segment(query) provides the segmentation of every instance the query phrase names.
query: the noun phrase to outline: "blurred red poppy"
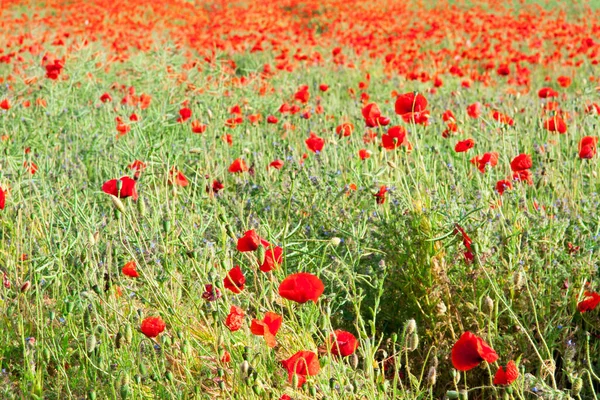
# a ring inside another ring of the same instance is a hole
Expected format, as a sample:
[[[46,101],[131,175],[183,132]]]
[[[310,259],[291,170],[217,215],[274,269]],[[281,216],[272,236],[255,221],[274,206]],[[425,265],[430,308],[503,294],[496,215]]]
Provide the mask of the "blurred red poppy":
[[[277,169],[281,169],[283,167],[284,163],[282,160],[277,160],[279,159],[272,161],[269,165],[269,167]]]
[[[249,169],[244,160],[239,158],[235,160],[234,160],[230,166],[229,165],[228,171],[232,173],[238,173],[247,172]]]
[[[321,295],[324,291],[324,286],[321,280],[317,277],[309,273],[301,272],[287,276],[280,284],[278,290],[280,295],[284,298],[298,303],[303,304],[311,300],[316,303]]]
[[[166,329],[166,325],[160,317],[147,317],[142,321],[140,331],[146,336],[150,338],[156,337]]]
[[[512,172],[515,172],[530,169],[532,166],[532,160],[530,155],[524,154],[520,154],[514,158],[510,163]]]
[[[475,142],[474,140],[469,138],[469,139],[464,140],[457,143],[454,148],[455,152],[465,152],[474,147],[475,146]]]
[[[249,252],[257,250],[261,244],[267,248],[270,244],[265,240],[259,237],[257,233],[253,230],[249,230],[244,233],[244,236],[238,239],[237,244],[237,250],[241,252]]]
[[[386,186],[384,185],[382,185],[377,193],[373,194],[376,199],[376,203],[379,204],[384,204],[386,200],[386,193],[388,190]]]
[[[227,275],[224,279],[224,287],[236,294],[238,294],[242,292],[244,288],[246,279],[241,270],[240,266],[236,266],[230,270]]]
[[[304,141],[308,149],[316,153],[322,151],[325,141],[321,138],[317,136],[314,132],[310,132],[310,137]]]
[[[500,366],[497,371],[494,377],[493,382],[494,385],[509,385],[513,383],[519,376],[519,372],[515,362],[511,360],[507,363],[506,367]]]
[[[597,151],[598,137],[585,136],[580,140],[579,145],[579,157],[582,159],[590,159],[594,157]]]
[[[275,347],[276,343],[275,337],[282,323],[282,316],[272,312],[266,312],[262,320],[254,319],[252,321],[250,329],[254,335],[263,336],[266,342],[269,347]]]
[[[333,355],[338,355],[343,357],[347,357],[355,352],[359,345],[359,344],[356,338],[352,333],[342,330],[336,330],[330,335],[330,339],[332,343],[331,350],[330,350]]]
[[[477,167],[481,173],[485,173],[485,168],[488,164],[492,167],[496,166],[498,161],[498,153],[494,152],[488,152],[490,153],[485,153],[481,156],[476,156],[469,161]]]
[[[110,194],[116,197],[123,198],[131,197],[135,200],[137,200],[138,196],[136,189],[136,181],[128,176],[124,176],[119,179],[113,179],[105,182],[101,188],[104,193]]]
[[[277,268],[282,263],[283,259],[283,250],[280,246],[276,246],[267,249],[265,255],[264,260],[262,264],[259,268],[262,272],[268,272],[273,270]]]
[[[594,292],[588,291],[584,291],[584,300],[580,301],[577,305],[578,310],[583,313],[594,310],[600,303],[600,294]]]
[[[174,168],[170,171],[168,183],[174,186],[176,186],[185,187],[189,185],[189,181],[188,180],[182,172],[177,170]]]
[[[176,121],[181,123],[186,121],[191,118],[192,114],[192,110],[186,107],[185,107],[181,109],[180,109],[179,113],[180,117]]]
[[[410,92],[397,96],[395,104],[395,110],[396,114],[401,115],[412,113],[420,113],[425,111],[427,107],[428,103],[425,97],[419,93],[414,92]]]
[[[234,305],[230,306],[230,312],[226,318],[225,324],[230,331],[234,332],[240,329],[243,324],[243,319],[245,314],[242,309]]]
[[[480,117],[482,113],[482,107],[481,103],[477,102],[472,104],[467,107],[467,113],[470,118],[476,119]]]
[[[123,266],[122,271],[123,274],[130,277],[135,278],[139,277],[139,274],[137,270],[137,265],[135,261],[129,261]]]
[[[451,357],[454,368],[460,371],[468,371],[479,365],[483,361],[487,361],[489,364],[495,362],[498,358],[497,353],[479,337],[470,332],[465,332],[454,345],[451,352]]]
[[[407,132],[403,126],[393,126],[388,129],[386,134],[382,134],[382,147],[388,150],[392,150],[402,145],[405,141]]]
[[[510,189],[512,189],[512,182],[509,180],[499,180],[496,184],[496,191],[501,195],[503,194],[505,190]]]
[[[562,134],[566,133],[567,129],[567,127],[566,123],[562,117],[558,116],[554,116],[544,122],[544,128],[550,132],[557,132],[561,134]]]
[[[310,351],[299,351],[286,360],[282,360],[282,366],[288,371],[289,379],[289,383],[293,382],[294,375],[298,375],[298,387],[301,387],[306,381],[306,376],[312,376],[317,374],[320,370],[320,366],[317,354]]]

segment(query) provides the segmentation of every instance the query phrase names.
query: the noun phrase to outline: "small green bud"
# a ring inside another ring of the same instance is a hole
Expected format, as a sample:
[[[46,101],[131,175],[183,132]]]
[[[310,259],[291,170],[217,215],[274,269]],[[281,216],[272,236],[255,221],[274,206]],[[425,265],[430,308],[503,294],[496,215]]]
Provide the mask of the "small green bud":
[[[122,399],[125,400],[129,397],[130,393],[130,389],[129,385],[123,385],[122,387],[121,385],[120,394]]]
[[[95,349],[97,345],[97,339],[95,335],[93,334],[89,336],[88,337],[86,341],[86,350],[88,353],[92,353]]]

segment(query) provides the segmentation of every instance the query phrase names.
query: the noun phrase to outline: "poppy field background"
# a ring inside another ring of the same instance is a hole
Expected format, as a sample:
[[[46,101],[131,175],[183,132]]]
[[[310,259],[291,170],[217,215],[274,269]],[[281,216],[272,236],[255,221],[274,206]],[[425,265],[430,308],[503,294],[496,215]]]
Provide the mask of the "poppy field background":
[[[598,263],[600,245],[599,188],[597,144],[600,133],[600,6],[599,2],[487,1],[252,1],[27,1],[3,0],[0,9],[0,309],[0,398],[103,398],[376,399],[491,398],[595,399],[600,391],[600,337]]]

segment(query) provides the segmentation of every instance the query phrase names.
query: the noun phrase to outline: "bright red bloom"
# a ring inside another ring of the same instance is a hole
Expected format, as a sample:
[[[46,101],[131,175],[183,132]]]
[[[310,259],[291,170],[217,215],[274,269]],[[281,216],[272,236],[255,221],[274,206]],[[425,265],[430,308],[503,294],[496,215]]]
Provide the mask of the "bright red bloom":
[[[508,65],[506,64],[502,64],[498,67],[497,71],[498,75],[502,76],[506,76],[510,75],[510,69]]]
[[[222,297],[222,294],[220,290],[212,285],[213,284],[205,284],[205,290],[202,295],[202,298],[207,301],[214,301]]]
[[[359,150],[359,156],[361,160],[364,160],[370,158],[371,154],[372,153],[368,150],[366,149],[363,149]]]
[[[231,360],[231,356],[229,352],[228,351],[224,351],[223,356],[221,358],[221,362],[225,363],[229,363]]]
[[[278,123],[278,118],[272,115],[269,115],[267,118],[267,123],[271,124],[275,124]]]
[[[566,76],[561,76],[557,78],[557,80],[558,84],[562,87],[565,88],[569,87],[571,84],[571,78],[570,78]]]
[[[585,136],[580,140],[579,145],[579,157],[582,159],[590,159],[594,157],[597,151],[597,147],[598,139],[597,137]]]
[[[104,103],[112,101],[112,98],[110,94],[109,93],[105,93],[101,95],[100,100],[101,101]]]
[[[128,168],[134,171],[134,179],[138,179],[142,171],[147,167],[146,163],[143,162],[139,160],[135,160],[135,161],[128,165]]]
[[[130,277],[135,278],[139,277],[139,274],[136,268],[137,266],[136,262],[134,261],[129,261],[123,266],[122,271],[123,274]]]
[[[499,180],[496,184],[496,188],[497,192],[501,195],[503,194],[505,190],[513,188],[512,183],[510,180]]]
[[[470,332],[465,332],[454,345],[451,352],[451,357],[454,368],[460,371],[468,371],[479,365],[483,361],[487,361],[489,364],[495,362],[498,358],[497,353],[479,337]]]
[[[459,141],[455,146],[455,152],[465,152],[474,147],[475,146],[475,142],[474,140],[470,138],[463,141]]]
[[[218,180],[213,180],[212,185],[209,187],[208,185],[206,189],[208,193],[211,190],[216,194],[221,190],[225,189],[223,183]]]
[[[240,329],[243,324],[243,319],[245,314],[242,309],[234,305],[230,306],[230,312],[226,318],[225,324],[230,331],[234,332]]]
[[[506,367],[500,366],[497,371],[493,380],[493,385],[509,385],[513,383],[519,376],[519,372],[515,362],[511,360],[507,363]]]
[[[514,172],[530,169],[532,166],[532,161],[531,156],[530,156],[526,154],[520,154],[513,159],[510,164],[511,166],[511,170]]]
[[[290,384],[293,381],[294,375],[298,375],[298,387],[302,386],[306,381],[306,376],[312,376],[317,374],[320,370],[320,366],[317,354],[310,351],[299,351],[288,359],[282,361],[283,367],[288,371]]]
[[[146,336],[150,338],[156,337],[166,329],[166,325],[163,320],[159,317],[147,317],[142,321],[141,326],[141,332]]]
[[[278,290],[280,295],[284,298],[301,304],[305,303],[311,300],[315,303],[324,291],[324,286],[322,281],[317,277],[309,273],[302,272],[288,275],[281,283]]]
[[[384,204],[386,199],[385,195],[388,189],[387,188],[385,185],[382,185],[379,190],[374,196],[376,199],[376,203],[379,204]]]
[[[172,169],[170,172],[169,180],[169,184],[176,186],[185,187],[189,185],[189,181],[181,171],[177,171],[176,169]]]
[[[124,176],[119,179],[113,179],[105,182],[101,188],[104,193],[110,194],[116,197],[123,198],[131,197],[135,200],[137,200],[138,196],[136,189],[136,181],[128,176]]]
[[[60,74],[64,66],[64,65],[63,61],[59,60],[55,60],[51,63],[50,63],[45,66],[46,70],[46,77],[53,80],[56,80]]]
[[[481,103],[477,102],[472,104],[467,107],[467,113],[471,118],[476,119],[480,117],[482,113],[482,107]]]
[[[470,160],[471,163],[477,166],[481,173],[485,173],[485,169],[486,165],[490,165],[492,167],[496,166],[498,161],[498,153],[494,152],[488,152],[490,153],[485,153],[481,156],[476,156]]]
[[[10,101],[7,99],[2,99],[4,100],[0,101],[0,109],[7,110],[9,110],[11,107]]]
[[[403,126],[393,126],[387,130],[386,134],[382,135],[382,147],[388,150],[392,150],[400,146],[405,142],[407,131]]]
[[[239,266],[236,266],[230,270],[227,275],[224,279],[224,287],[230,290],[234,293],[237,294],[241,293],[244,288],[245,282],[246,280]]]
[[[244,233],[244,236],[238,239],[237,244],[237,250],[241,252],[249,252],[257,250],[261,243],[265,246],[270,245],[265,240],[259,237],[257,233],[253,230],[249,230]]]
[[[450,122],[455,122],[456,120],[454,113],[450,110],[447,110],[443,113],[442,118],[444,122],[445,122],[452,121]]]
[[[330,87],[326,84],[321,84],[320,83],[319,88],[322,92],[326,92],[329,88]]]
[[[556,97],[558,96],[558,92],[553,89],[548,87],[544,87],[538,91],[538,97],[543,99],[547,98]]]
[[[561,134],[562,134],[566,133],[567,129],[567,127],[566,123],[562,117],[558,116],[554,116],[544,122],[544,128],[550,132],[557,132]]]
[[[275,269],[282,264],[283,258],[283,249],[278,246],[267,248],[264,259],[263,264],[259,267],[262,272],[267,272],[271,271]]]
[[[336,133],[341,136],[347,137],[351,135],[354,130],[354,126],[351,122],[346,122],[336,127]]]
[[[513,180],[524,182],[526,182],[530,185],[533,185],[533,176],[530,170],[521,170],[523,171],[519,171],[513,172]]]
[[[585,298],[577,304],[578,310],[583,313],[594,310],[600,303],[600,294],[595,292],[585,291],[584,294]]]
[[[250,329],[253,334],[259,336],[263,336],[266,342],[269,347],[275,347],[276,343],[275,337],[282,323],[282,316],[272,312],[267,312],[263,318],[263,320],[253,319],[251,325]]]
[[[205,132],[207,128],[207,125],[205,124],[199,123],[201,122],[197,120],[193,120],[191,123],[191,129],[193,133],[197,134],[201,134]]]
[[[234,160],[230,166],[229,165],[228,171],[232,173],[238,173],[247,172],[249,169],[244,160],[240,158],[239,158],[235,160]]]
[[[514,124],[514,120],[510,117],[496,110],[492,112],[492,117],[497,121],[503,124],[510,125],[508,126],[513,126]]]
[[[322,151],[325,141],[321,138],[317,136],[314,132],[311,132],[309,138],[305,140],[305,143],[308,149],[316,153]]]
[[[310,97],[309,89],[308,85],[302,85],[294,95],[294,99],[302,103],[307,103]]]
[[[5,208],[6,196],[5,192],[0,186],[0,210],[2,210]]]
[[[428,102],[424,96],[418,93],[413,92],[409,92],[398,96],[395,103],[395,110],[396,114],[401,115],[412,113],[420,113],[425,111],[427,107]]]
[[[352,333],[342,330],[336,330],[330,335],[330,339],[332,343],[331,350],[330,350],[333,355],[338,355],[343,357],[347,357],[355,352],[359,345],[359,344],[356,338]]]
[[[268,166],[279,170],[280,169],[283,167],[284,163],[282,160],[277,159],[277,160],[272,161]]]
[[[180,117],[176,120],[181,123],[186,121],[191,118],[192,114],[192,113],[191,109],[185,107],[181,109],[180,109],[179,113]]]

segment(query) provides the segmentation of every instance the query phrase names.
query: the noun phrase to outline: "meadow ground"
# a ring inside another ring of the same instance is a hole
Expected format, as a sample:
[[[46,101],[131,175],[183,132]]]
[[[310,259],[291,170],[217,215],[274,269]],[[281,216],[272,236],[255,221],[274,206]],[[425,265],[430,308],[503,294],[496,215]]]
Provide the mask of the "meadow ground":
[[[598,156],[596,152],[600,118],[600,14],[597,2],[459,1],[211,1],[2,0],[0,11],[0,264],[0,398],[315,399],[493,399],[596,399],[600,388],[600,337],[598,263],[600,239]]]

